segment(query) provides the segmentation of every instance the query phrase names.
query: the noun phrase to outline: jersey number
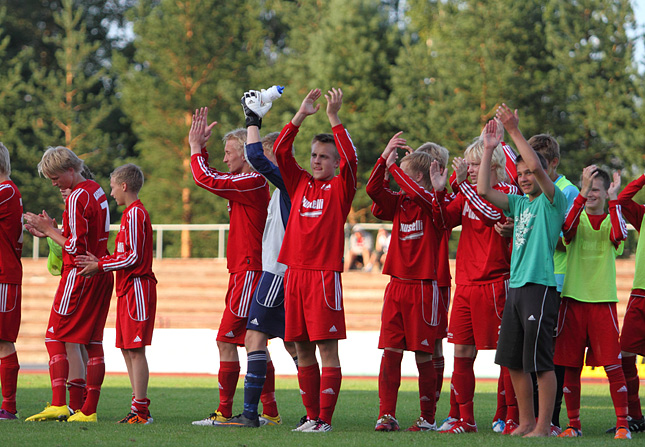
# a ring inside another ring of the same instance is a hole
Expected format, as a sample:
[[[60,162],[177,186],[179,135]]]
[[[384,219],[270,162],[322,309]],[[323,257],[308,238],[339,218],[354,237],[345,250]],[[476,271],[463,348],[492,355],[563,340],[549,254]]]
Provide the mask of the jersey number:
[[[105,232],[109,232],[110,228],[110,217],[107,200],[104,201],[100,203],[100,207],[105,210]]]

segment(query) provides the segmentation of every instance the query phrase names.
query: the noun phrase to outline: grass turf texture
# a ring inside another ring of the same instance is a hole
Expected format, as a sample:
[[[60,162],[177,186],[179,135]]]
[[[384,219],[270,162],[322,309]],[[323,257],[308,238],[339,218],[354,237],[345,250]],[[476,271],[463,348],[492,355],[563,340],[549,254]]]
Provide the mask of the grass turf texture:
[[[23,422],[25,418],[42,410],[52,395],[47,374],[20,374],[17,398],[20,420],[0,422],[1,446],[100,446],[107,445],[130,446],[224,446],[245,447],[362,446],[415,445],[462,446],[468,443],[483,445],[561,445],[581,442],[573,439],[521,439],[492,433],[491,424],[496,405],[496,381],[482,381],[477,383],[475,399],[475,412],[480,432],[476,434],[447,435],[433,432],[398,433],[375,433],[374,427],[378,414],[377,379],[344,379],[333,422],[333,432],[320,434],[290,432],[304,412],[296,379],[277,379],[276,396],[284,425],[250,429],[192,426],[191,421],[207,417],[217,406],[216,378],[183,376],[151,376],[149,394],[154,423],[147,426],[133,426],[115,423],[129,412],[131,391],[127,375],[108,375],[104,384],[98,410],[98,423]],[[607,384],[583,383],[582,409],[581,413],[585,446],[601,446],[617,442],[605,430],[616,422]],[[399,394],[397,417],[403,430],[412,424],[420,414],[416,380],[403,380]],[[445,382],[437,416],[438,421],[447,416],[449,383]],[[243,398],[242,377],[235,397],[234,414],[241,412]],[[639,444],[645,440],[645,434],[634,434],[634,442]],[[560,421],[566,426],[566,411],[563,407]]]

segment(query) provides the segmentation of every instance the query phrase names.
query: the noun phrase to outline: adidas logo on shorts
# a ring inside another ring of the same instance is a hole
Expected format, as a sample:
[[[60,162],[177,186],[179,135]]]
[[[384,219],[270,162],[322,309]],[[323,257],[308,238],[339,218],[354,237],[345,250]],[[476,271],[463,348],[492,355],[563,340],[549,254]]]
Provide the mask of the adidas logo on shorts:
[[[225,335],[226,337],[230,337],[230,338],[234,337],[234,333],[231,331],[226,334]]]
[[[255,326],[259,325],[259,323],[257,319],[258,318],[253,318],[255,319],[251,320],[250,324],[257,325]]]
[[[142,341],[140,337],[138,335],[134,338],[133,343],[137,343]]]
[[[321,393],[326,394],[334,395],[335,393],[333,389],[332,388],[328,388],[322,391],[321,392]]]
[[[337,332],[337,330],[334,324],[329,330],[330,334],[332,332]]]
[[[528,318],[528,321],[536,321],[535,317],[532,315],[531,314]]]
[[[54,333],[54,328],[53,326],[49,328],[47,332]]]
[[[425,346],[429,346],[429,344],[427,340],[428,339],[424,339],[421,343],[421,345]]]
[[[301,389],[299,390],[301,395],[305,395],[306,393]]]

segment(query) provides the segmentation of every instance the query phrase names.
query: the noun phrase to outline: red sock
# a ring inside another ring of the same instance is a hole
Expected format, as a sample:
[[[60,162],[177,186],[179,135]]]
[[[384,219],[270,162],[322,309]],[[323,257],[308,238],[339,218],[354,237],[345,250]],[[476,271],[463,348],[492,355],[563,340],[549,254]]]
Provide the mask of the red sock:
[[[497,405],[496,412],[493,418],[493,422],[499,420],[506,421],[506,408],[505,387],[503,373],[502,369],[500,367],[500,374],[498,379],[497,392]]]
[[[232,417],[232,412],[233,400],[235,393],[240,371],[240,366],[239,361],[228,362],[224,361],[220,361],[220,367],[218,375],[219,389],[219,404],[218,411],[226,418]]]
[[[59,406],[66,405],[67,402],[66,387],[67,378],[69,373],[69,365],[66,352],[65,343],[54,340],[46,340],[46,347],[50,358],[49,363],[49,369],[52,388],[52,406]]]
[[[604,367],[606,373],[609,381],[610,391],[611,396],[617,418],[617,422],[616,427],[628,427],[627,415],[628,415],[628,395],[624,374],[621,365],[616,364]]]
[[[260,398],[263,406],[263,413],[272,417],[277,417],[278,415],[277,403],[275,397],[275,370],[272,360],[267,363],[267,368],[266,377]]]
[[[379,403],[379,417],[388,414],[396,418],[396,408],[399,388],[401,381],[401,364],[403,356],[403,352],[397,352],[385,349],[382,356],[378,381]]]
[[[331,424],[341,385],[342,379],[341,367],[323,367],[322,370],[320,385],[320,413],[319,418],[325,422]]]
[[[445,364],[443,355],[442,357],[437,357],[432,360],[435,370],[436,379],[436,383],[435,406],[437,401],[438,402],[440,398],[443,382],[444,372],[444,368]]]
[[[580,383],[581,367],[565,367],[565,371],[563,392],[567,410],[567,414],[569,421],[568,425],[577,429],[581,429],[580,414],[580,403],[581,385]]]
[[[454,357],[454,371],[452,381],[454,388],[456,400],[459,405],[459,411],[461,419],[470,424],[474,424],[473,400],[475,384],[474,370],[473,369],[474,359],[470,358]]]
[[[636,356],[631,356],[627,357],[622,357],[622,366],[626,382],[628,393],[628,414],[634,419],[640,419],[643,417],[639,395],[639,382],[638,371],[636,367]]]
[[[318,418],[320,413],[320,402],[321,380],[319,366],[317,363],[307,366],[298,366],[298,381],[303,404],[305,406],[308,418],[314,420]]]
[[[436,402],[435,398],[436,388],[436,380],[435,369],[432,361],[427,361],[429,362],[417,363],[419,375],[418,381],[419,387],[419,396],[420,400],[421,416],[430,423],[434,423],[435,421]]]
[[[13,353],[0,359],[0,384],[2,392],[2,409],[14,414],[16,413],[16,396],[18,372],[20,368],[18,360],[17,353],[14,351]]]
[[[504,367],[501,367],[501,371],[503,379],[504,384],[504,388],[506,403],[506,421],[511,420],[516,423],[519,423],[519,414],[517,404],[517,400],[508,368]]]
[[[87,416],[96,413],[100,394],[101,386],[103,382],[105,374],[105,368],[103,348],[101,343],[91,343],[85,346],[88,352],[87,373],[86,378],[87,384],[87,397],[81,410],[83,414]]]
[[[67,382],[67,386],[69,393],[69,405],[71,409],[75,411],[81,409],[84,403],[84,399],[86,391],[86,381],[81,378],[77,378]]]
[[[131,411],[138,414],[148,417],[150,415],[149,408],[150,400],[146,398],[147,399],[136,400],[138,399],[133,398],[131,407]]]

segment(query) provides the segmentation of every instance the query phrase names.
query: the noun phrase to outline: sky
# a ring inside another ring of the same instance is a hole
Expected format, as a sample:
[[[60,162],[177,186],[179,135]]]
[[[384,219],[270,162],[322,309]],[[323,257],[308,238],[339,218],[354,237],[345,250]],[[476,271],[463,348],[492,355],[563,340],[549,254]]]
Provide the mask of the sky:
[[[642,33],[645,26],[645,0],[633,0],[632,4],[638,26],[638,31]],[[636,60],[639,64],[642,70],[645,68],[644,51],[642,39],[638,44],[636,50]]]

